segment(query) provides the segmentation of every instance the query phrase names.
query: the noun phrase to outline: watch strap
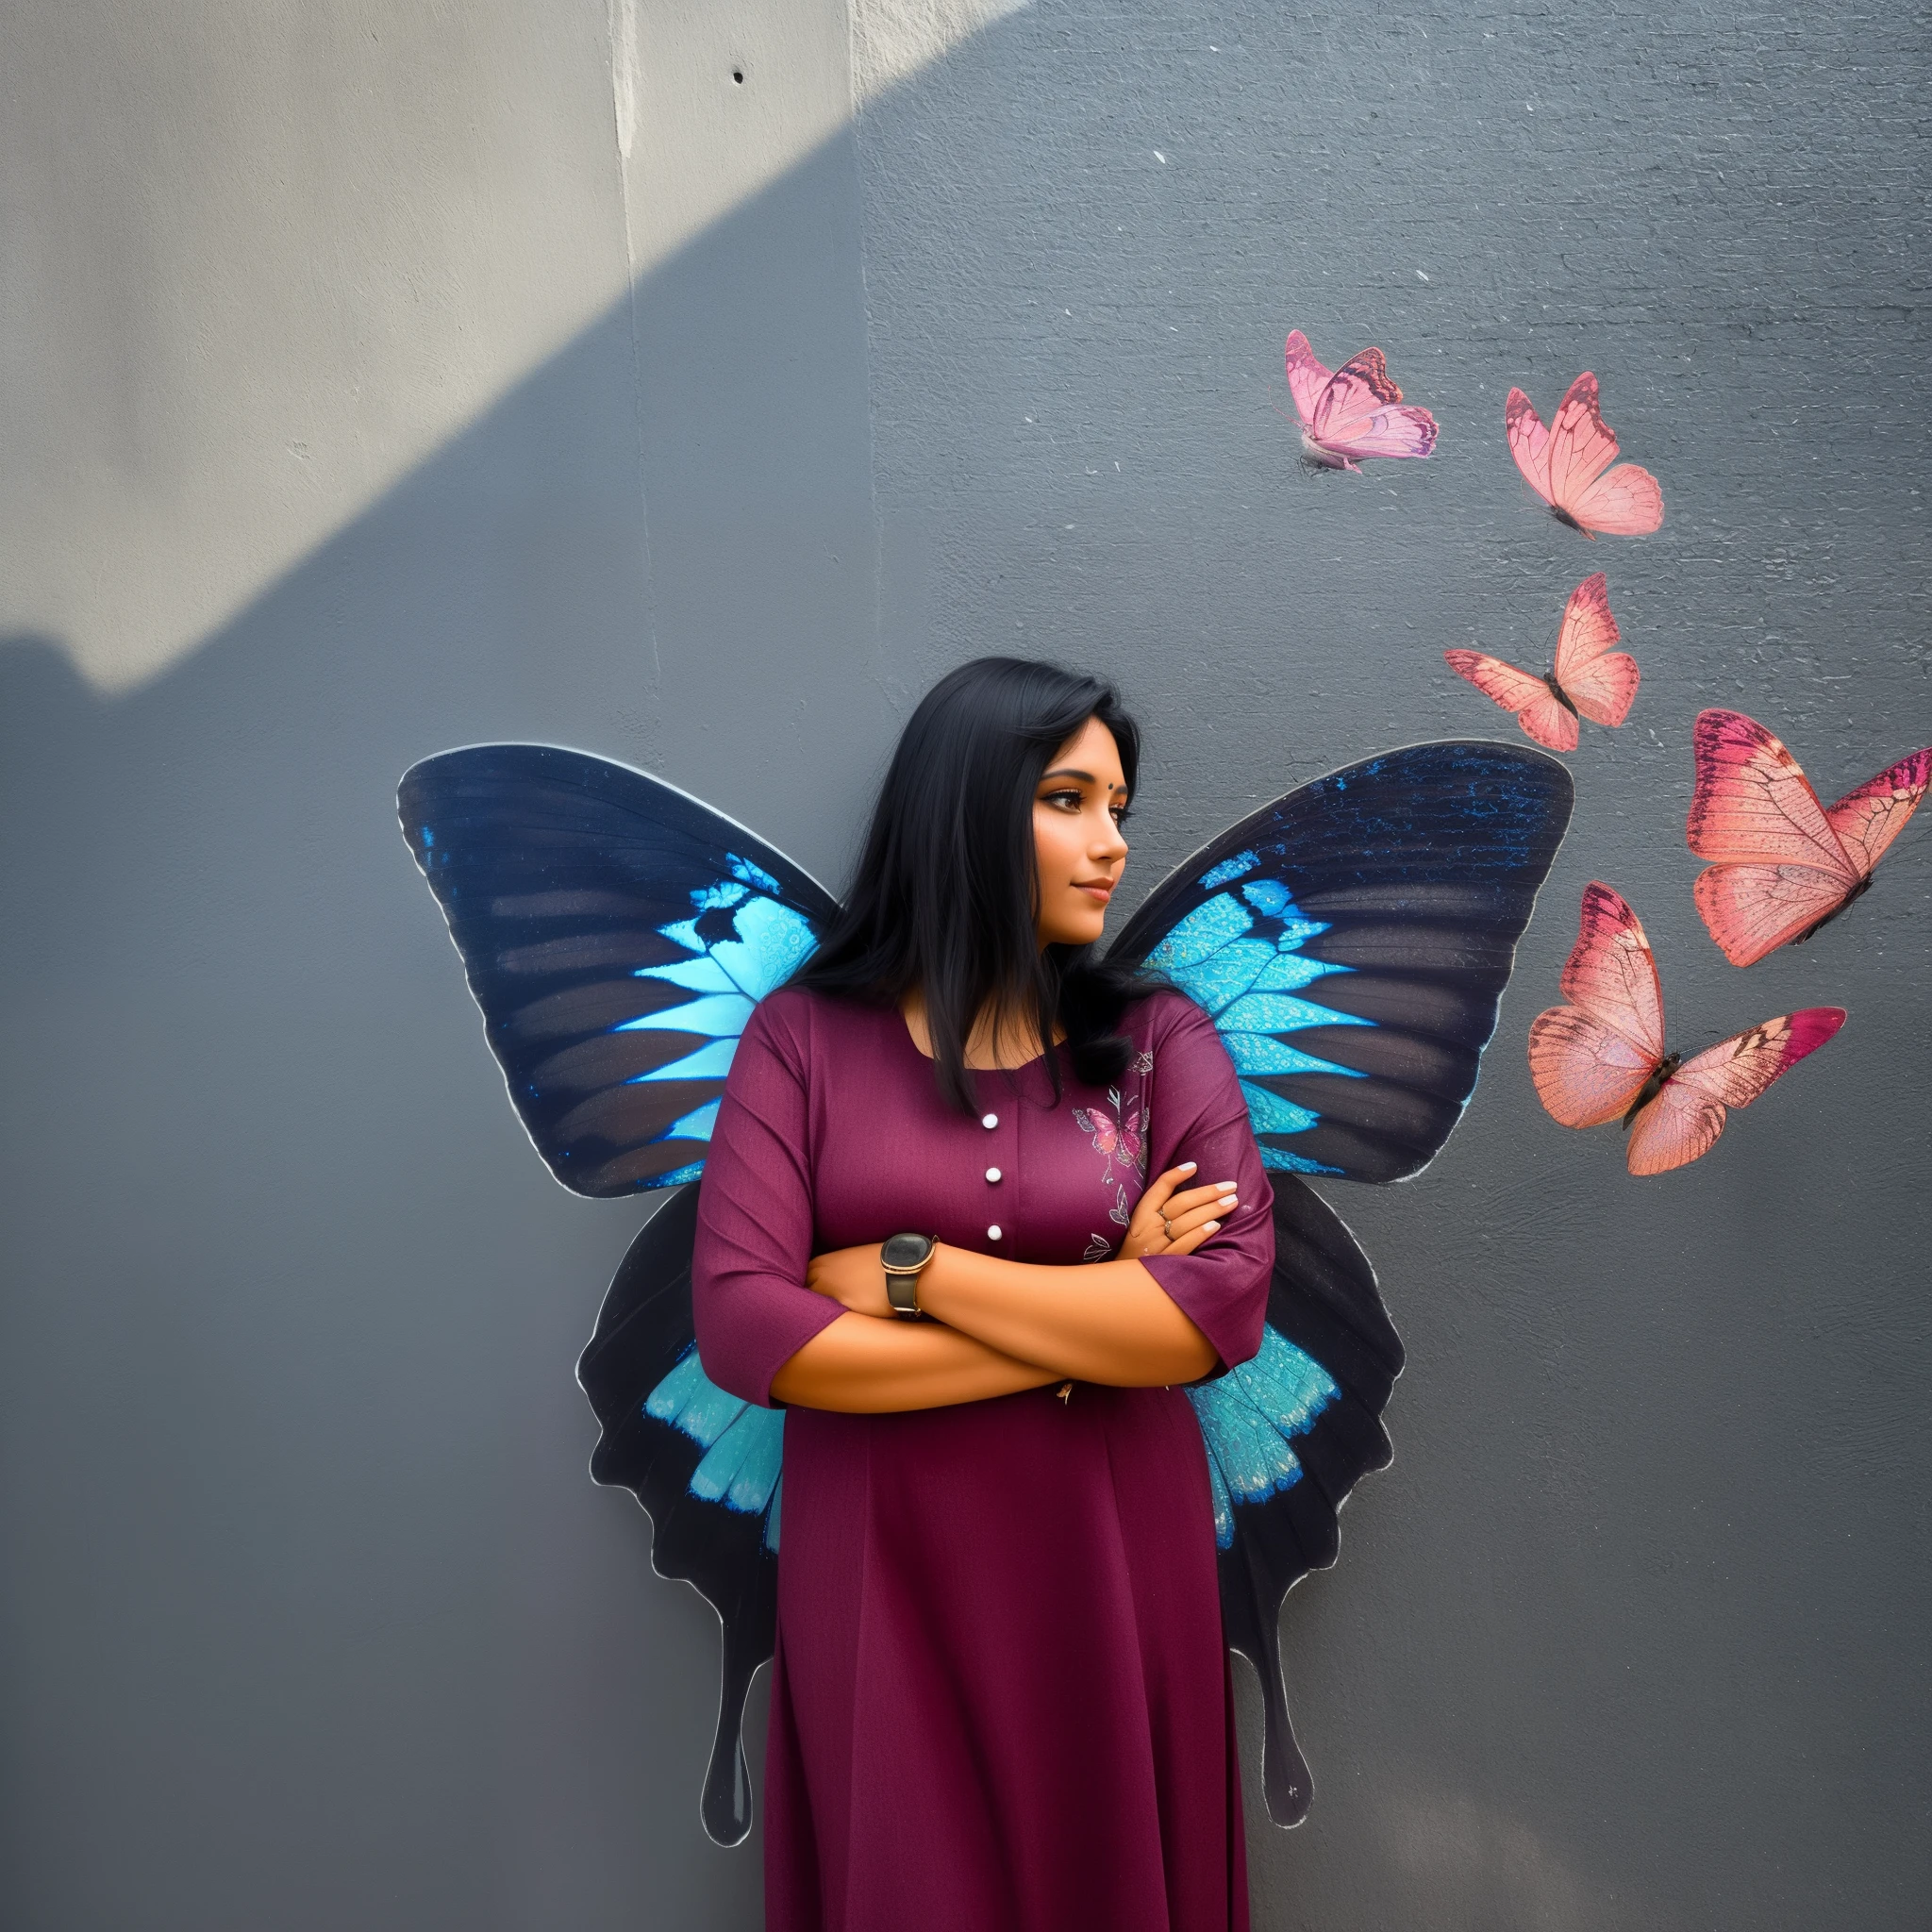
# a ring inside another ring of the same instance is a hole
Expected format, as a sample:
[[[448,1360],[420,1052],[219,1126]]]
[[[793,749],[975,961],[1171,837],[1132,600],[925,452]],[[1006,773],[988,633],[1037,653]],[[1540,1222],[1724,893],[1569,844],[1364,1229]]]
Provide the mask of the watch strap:
[[[911,1321],[927,1319],[918,1302],[918,1282],[920,1272],[927,1265],[938,1243],[930,1237],[909,1234],[895,1235],[880,1245],[880,1259],[885,1274],[888,1304],[898,1316]]]

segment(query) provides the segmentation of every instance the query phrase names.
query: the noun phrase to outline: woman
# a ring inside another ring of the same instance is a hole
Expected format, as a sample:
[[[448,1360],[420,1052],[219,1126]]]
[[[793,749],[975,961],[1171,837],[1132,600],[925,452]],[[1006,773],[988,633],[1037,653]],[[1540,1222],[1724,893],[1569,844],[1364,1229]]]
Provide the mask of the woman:
[[[851,892],[818,955],[754,1014],[733,1063],[702,1185],[693,1284],[698,1346],[711,1378],[743,1399],[788,1406],[778,1616],[767,1768],[767,1923],[770,1932],[1209,1931],[1247,1924],[1240,1797],[1204,1444],[1182,1387],[1257,1351],[1273,1257],[1270,1195],[1235,1075],[1209,1022],[1180,994],[1109,971],[1091,956],[1128,850],[1120,829],[1135,782],[1139,735],[1109,686],[1046,665],[988,658],[953,672],[920,705],[894,752]]]

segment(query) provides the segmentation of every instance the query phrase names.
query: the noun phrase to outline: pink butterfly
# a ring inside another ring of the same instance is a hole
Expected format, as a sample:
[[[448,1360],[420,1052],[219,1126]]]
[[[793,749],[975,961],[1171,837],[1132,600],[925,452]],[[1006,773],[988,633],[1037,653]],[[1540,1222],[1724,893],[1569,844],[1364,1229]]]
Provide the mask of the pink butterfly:
[[[1109,1090],[1108,1097],[1117,1112],[1118,1118],[1101,1108],[1073,1109],[1074,1122],[1088,1135],[1108,1166],[1103,1184],[1112,1184],[1112,1168],[1116,1158],[1124,1165],[1140,1172],[1146,1157],[1142,1135],[1144,1110],[1139,1108],[1124,1109],[1118,1090]]]
[[[1812,1008],[1772,1019],[1688,1058],[1666,1051],[1660,986],[1649,942],[1631,907],[1612,889],[1592,881],[1583,894],[1579,937],[1561,975],[1560,990],[1573,1004],[1546,1009],[1532,1023],[1527,1050],[1533,1079],[1545,1108],[1560,1124],[1582,1129],[1621,1116],[1629,1135],[1625,1163],[1633,1175],[1653,1175],[1693,1161],[1710,1149],[1724,1127],[1727,1108],[1747,1106],[1798,1061],[1835,1036],[1847,1016],[1841,1008]]]
[[[1601,418],[1596,377],[1587,371],[1571,385],[1547,430],[1523,390],[1511,388],[1506,401],[1506,427],[1510,452],[1523,475],[1560,521],[1593,539],[1596,534],[1642,535],[1657,531],[1664,518],[1661,492],[1655,477],[1636,464],[1622,464],[1603,474],[1620,453],[1617,439]]]
[[[1734,964],[1746,967],[1783,944],[1802,942],[1869,889],[1874,866],[1917,808],[1932,778],[1932,746],[1910,754],[1827,808],[1823,806],[1794,758],[1774,735],[1744,714],[1710,708],[1699,714],[1693,731],[1695,779],[1686,838],[1692,853],[1712,861],[1695,881],[1695,902],[1712,938]]]
[[[1296,330],[1286,341],[1286,364],[1289,383],[1301,425],[1303,450],[1309,460],[1321,467],[1358,472],[1358,457],[1427,458],[1435,445],[1439,428],[1427,408],[1402,404],[1402,390],[1389,375],[1381,349],[1366,347],[1333,374],[1318,361],[1302,331]]]
[[[1573,590],[1562,620],[1552,672],[1540,679],[1496,658],[1471,650],[1454,649],[1443,652],[1449,666],[1505,709],[1514,711],[1524,731],[1539,743],[1562,752],[1577,748],[1579,714],[1606,726],[1619,726],[1626,716],[1641,680],[1635,658],[1614,649],[1621,637],[1608,605],[1605,575],[1597,572]]]

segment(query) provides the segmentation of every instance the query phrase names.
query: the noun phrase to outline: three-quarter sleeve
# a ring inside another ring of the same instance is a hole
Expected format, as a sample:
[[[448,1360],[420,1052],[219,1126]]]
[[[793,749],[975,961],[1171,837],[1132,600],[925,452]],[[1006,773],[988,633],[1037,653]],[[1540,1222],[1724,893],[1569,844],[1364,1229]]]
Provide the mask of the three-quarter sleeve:
[[[770,1381],[786,1360],[843,1312],[838,1304],[804,1287],[815,1222],[808,1144],[808,1026],[783,998],[760,1004],[748,1024],[730,1070],[701,1180],[692,1274],[692,1302],[699,1356],[708,1377],[733,1395],[770,1407]]]
[[[1149,1179],[1187,1159],[1198,1164],[1190,1187],[1233,1180],[1238,1184],[1239,1208],[1208,1241],[1189,1255],[1143,1257],[1141,1264],[1215,1347],[1224,1369],[1251,1359],[1259,1350],[1274,1257],[1273,1197],[1237,1075],[1211,1021],[1178,994],[1164,996],[1157,1033],[1150,1127]]]

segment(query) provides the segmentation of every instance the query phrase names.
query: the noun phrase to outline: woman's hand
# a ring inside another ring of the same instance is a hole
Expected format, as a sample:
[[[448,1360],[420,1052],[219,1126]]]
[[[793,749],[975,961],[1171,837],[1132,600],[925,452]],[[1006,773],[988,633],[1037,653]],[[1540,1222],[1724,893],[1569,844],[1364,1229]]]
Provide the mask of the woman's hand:
[[[1232,1181],[1190,1188],[1185,1185],[1195,1173],[1195,1164],[1190,1161],[1161,1174],[1150,1184],[1136,1206],[1118,1258],[1134,1261],[1147,1257],[1190,1254],[1218,1231],[1224,1219],[1240,1206]]]
[[[814,1256],[808,1265],[805,1285],[813,1291],[834,1301],[848,1311],[884,1318],[894,1314],[888,1299],[880,1243],[846,1247]]]

